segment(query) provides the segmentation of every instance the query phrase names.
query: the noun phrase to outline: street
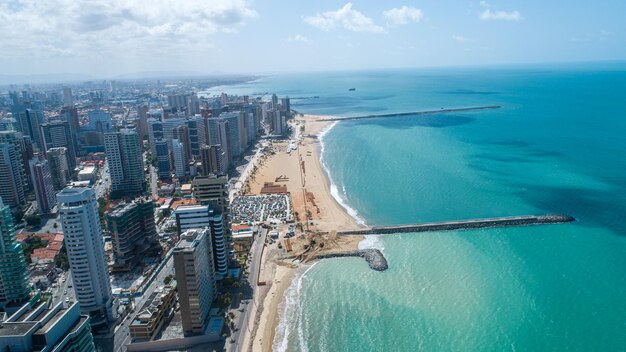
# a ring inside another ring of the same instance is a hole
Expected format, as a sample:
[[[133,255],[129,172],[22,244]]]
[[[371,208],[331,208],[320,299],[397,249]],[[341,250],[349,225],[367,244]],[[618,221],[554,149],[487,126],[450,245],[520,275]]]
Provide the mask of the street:
[[[233,335],[229,337],[225,345],[225,350],[230,351],[239,351],[239,347],[243,344],[245,333],[251,333],[249,329],[249,323],[250,313],[252,309],[257,309],[258,304],[255,300],[255,294],[258,289],[257,285],[258,279],[258,272],[260,264],[262,251],[265,241],[267,230],[259,227],[259,233],[254,241],[250,251],[252,254],[250,261],[249,274],[247,280],[248,285],[251,289],[251,297],[245,297],[244,299],[248,300],[249,304],[245,305],[244,310],[237,321]],[[229,345],[229,340],[233,340],[236,341]]]

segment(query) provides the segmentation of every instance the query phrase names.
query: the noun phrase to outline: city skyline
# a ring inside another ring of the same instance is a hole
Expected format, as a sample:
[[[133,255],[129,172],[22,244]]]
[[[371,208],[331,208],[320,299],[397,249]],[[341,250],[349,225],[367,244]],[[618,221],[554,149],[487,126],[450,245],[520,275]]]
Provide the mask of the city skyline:
[[[461,66],[592,61],[626,60],[625,25],[619,16],[626,11],[626,4],[610,0],[600,5],[558,2],[546,3],[525,3],[513,1],[460,1],[440,3],[409,1],[380,2],[362,1],[324,1],[312,3],[288,3],[237,1],[190,1],[174,6],[165,2],[128,1],[99,4],[57,0],[46,2],[10,1],[0,5],[1,28],[5,35],[0,47],[5,54],[0,60],[0,83],[25,83],[24,76],[48,76],[38,80],[55,81],[61,76],[71,80],[176,74],[181,75],[231,73],[271,73],[275,72],[446,66]],[[560,17],[559,26],[554,26],[554,15]]]

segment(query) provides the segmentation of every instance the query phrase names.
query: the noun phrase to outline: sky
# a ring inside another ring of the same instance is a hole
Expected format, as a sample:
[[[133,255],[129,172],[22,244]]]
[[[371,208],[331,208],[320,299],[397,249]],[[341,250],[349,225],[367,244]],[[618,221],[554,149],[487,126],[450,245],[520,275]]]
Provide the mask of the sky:
[[[350,1],[316,0],[281,1],[269,0],[111,0],[107,1],[77,0],[0,0],[0,75],[76,73],[105,78],[140,72],[259,73],[330,70],[450,66],[500,65],[551,62],[626,60],[626,0],[585,1],[579,0],[459,1],[441,0],[403,1],[356,0]]]

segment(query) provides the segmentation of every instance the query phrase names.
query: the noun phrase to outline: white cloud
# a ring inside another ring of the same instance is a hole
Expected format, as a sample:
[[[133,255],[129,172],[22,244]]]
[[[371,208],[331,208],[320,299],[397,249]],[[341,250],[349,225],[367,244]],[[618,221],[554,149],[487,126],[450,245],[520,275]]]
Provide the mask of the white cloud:
[[[480,16],[480,20],[496,20],[515,21],[519,21],[523,19],[519,11],[514,11],[509,12],[501,11],[492,11],[487,8]]]
[[[339,9],[335,11],[328,11],[321,14],[319,13],[314,16],[308,16],[303,18],[304,22],[324,31],[329,31],[339,25],[343,26],[345,29],[356,32],[363,32],[380,33],[385,31],[383,27],[375,24],[372,19],[368,17],[356,10],[352,9],[352,3],[349,2]]]
[[[309,41],[309,39],[302,35],[298,34],[293,36],[288,37],[287,41],[290,42],[297,42],[308,43]]]
[[[423,14],[421,10],[413,7],[403,6],[399,8],[394,8],[387,10],[383,12],[383,17],[388,20],[391,24],[398,25],[402,25],[410,23],[408,22],[413,22],[417,23],[423,18]]]
[[[489,2],[482,0],[484,1],[480,1],[480,6],[487,8],[489,8],[491,6]]]
[[[178,2],[172,2],[168,0],[112,0],[105,2],[96,2],[88,0],[48,0],[44,1],[18,1],[10,3],[0,1],[0,32],[3,38],[0,42],[0,52],[15,57],[35,55],[42,56],[102,56],[112,53],[120,54],[129,51],[134,54],[148,51],[164,53],[181,48],[193,49],[211,47],[209,36],[218,32],[230,33],[235,31],[248,20],[258,17],[257,12],[249,6],[245,0],[189,0]]]
[[[451,37],[453,38],[453,39],[459,42],[467,42],[470,40],[467,38],[462,36],[456,35]]]

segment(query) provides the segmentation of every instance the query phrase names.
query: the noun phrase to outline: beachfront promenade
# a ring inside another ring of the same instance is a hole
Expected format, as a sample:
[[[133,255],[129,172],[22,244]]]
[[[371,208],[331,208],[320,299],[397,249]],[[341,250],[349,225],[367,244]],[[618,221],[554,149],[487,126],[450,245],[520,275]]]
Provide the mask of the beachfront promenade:
[[[341,121],[363,119],[406,116],[419,115],[426,115],[446,113],[463,112],[497,109],[502,107],[499,105],[491,105],[489,106],[466,107],[458,108],[442,108],[438,110],[415,111],[411,112],[388,113],[386,114],[376,114],[359,116],[347,117],[341,117],[320,119],[316,121]]]
[[[342,235],[362,235],[381,234],[402,233],[417,232],[440,231],[502,227],[524,226],[533,225],[566,223],[575,221],[574,217],[567,215],[552,214],[539,216],[534,215],[490,218],[451,221],[423,223],[404,225],[384,226],[367,228],[356,230],[338,231],[337,234]]]

